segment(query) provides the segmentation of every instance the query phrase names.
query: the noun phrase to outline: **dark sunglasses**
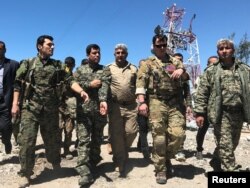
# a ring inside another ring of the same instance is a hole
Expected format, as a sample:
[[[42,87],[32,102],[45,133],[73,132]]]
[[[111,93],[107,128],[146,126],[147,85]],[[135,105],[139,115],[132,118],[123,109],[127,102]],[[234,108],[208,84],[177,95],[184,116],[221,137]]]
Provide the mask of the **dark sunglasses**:
[[[153,45],[158,48],[160,48],[165,47],[163,48],[167,47],[167,44],[165,44],[155,45],[157,44]]]

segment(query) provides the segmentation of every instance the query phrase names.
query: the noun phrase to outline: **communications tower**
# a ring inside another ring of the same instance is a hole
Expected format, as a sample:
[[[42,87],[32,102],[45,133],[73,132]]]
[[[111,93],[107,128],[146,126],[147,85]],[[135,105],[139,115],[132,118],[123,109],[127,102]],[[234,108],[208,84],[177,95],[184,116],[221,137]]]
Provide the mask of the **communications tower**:
[[[192,84],[192,88],[193,87],[196,79],[200,74],[201,73],[200,66],[200,61],[198,43],[196,35],[192,32],[192,23],[195,18],[196,15],[194,14],[190,21],[189,27],[190,28],[186,30],[182,29],[182,21],[185,13],[185,9],[181,8],[178,8],[175,3],[174,5],[173,5],[169,8],[167,8],[163,14],[165,15],[165,21],[162,27],[163,30],[166,34],[168,38],[168,48],[172,53],[176,53],[178,51],[186,51],[187,53],[187,57],[184,53],[184,60],[185,58],[184,64],[187,71],[189,73]]]

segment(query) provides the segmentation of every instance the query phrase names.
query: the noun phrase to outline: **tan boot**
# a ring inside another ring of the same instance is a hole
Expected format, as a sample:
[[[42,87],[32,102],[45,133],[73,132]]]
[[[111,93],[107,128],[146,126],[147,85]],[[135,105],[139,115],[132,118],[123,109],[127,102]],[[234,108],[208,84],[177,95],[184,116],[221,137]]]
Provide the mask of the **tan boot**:
[[[167,182],[166,172],[158,172],[156,175],[156,182],[159,184],[166,184]]]
[[[18,182],[18,188],[24,188],[29,187],[30,184],[29,179],[28,177],[23,176],[22,178],[21,176]]]

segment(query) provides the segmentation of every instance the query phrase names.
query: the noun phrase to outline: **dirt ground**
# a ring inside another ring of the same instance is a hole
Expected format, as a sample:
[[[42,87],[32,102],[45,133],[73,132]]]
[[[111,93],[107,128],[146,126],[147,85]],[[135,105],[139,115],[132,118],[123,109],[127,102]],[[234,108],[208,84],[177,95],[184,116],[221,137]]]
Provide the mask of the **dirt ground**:
[[[195,130],[186,130],[187,137],[185,144],[185,153],[187,158],[185,162],[179,162],[174,159],[172,159],[174,170],[173,177],[169,178],[166,185],[160,185],[156,183],[154,173],[154,167],[151,161],[145,160],[140,152],[138,152],[136,148],[137,138],[134,142],[129,154],[129,159],[127,169],[127,178],[119,178],[118,172],[115,172],[112,160],[112,155],[108,154],[106,149],[107,129],[106,125],[104,132],[104,141],[101,147],[103,160],[102,162],[98,164],[98,169],[96,175],[96,181],[91,186],[91,188],[160,188],[162,187],[175,188],[179,187],[184,188],[207,188],[207,179],[203,173],[212,169],[209,164],[215,144],[214,143],[212,129],[209,130],[206,136],[204,144],[204,160],[197,160],[195,156],[195,151],[196,145],[195,138],[197,131]],[[62,169],[58,172],[51,170],[49,165],[44,158],[44,151],[40,134],[37,139],[36,162],[34,170],[36,177],[32,179],[30,187],[33,188],[78,188],[78,176],[73,168],[76,164],[77,158],[76,152],[74,147],[74,143],[72,143],[71,150],[75,157],[71,160],[67,160],[63,158],[61,163]],[[17,172],[20,168],[18,157],[18,149],[16,146],[10,155],[6,155],[3,151],[5,149],[1,145],[0,158],[0,188],[15,188],[18,184]],[[249,168],[250,164],[249,160],[250,152],[250,131],[248,130],[242,132],[240,143],[236,151],[236,160],[245,168]],[[148,137],[149,145],[152,146],[152,138],[149,132]]]

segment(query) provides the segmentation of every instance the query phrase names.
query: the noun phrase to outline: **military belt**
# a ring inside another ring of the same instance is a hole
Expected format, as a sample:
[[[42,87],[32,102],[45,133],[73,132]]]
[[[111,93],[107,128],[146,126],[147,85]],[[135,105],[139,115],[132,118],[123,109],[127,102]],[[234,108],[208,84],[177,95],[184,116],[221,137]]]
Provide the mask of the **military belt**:
[[[113,102],[118,104],[124,106],[130,105],[135,103],[135,100],[131,101],[118,101],[118,100],[113,98],[112,100]]]
[[[176,97],[176,95],[163,95],[153,94],[155,95],[150,95],[150,98],[153,98],[166,101],[169,101]]]
[[[230,112],[242,112],[243,108],[244,107],[238,106],[232,106],[222,105],[222,109],[225,111]]]

